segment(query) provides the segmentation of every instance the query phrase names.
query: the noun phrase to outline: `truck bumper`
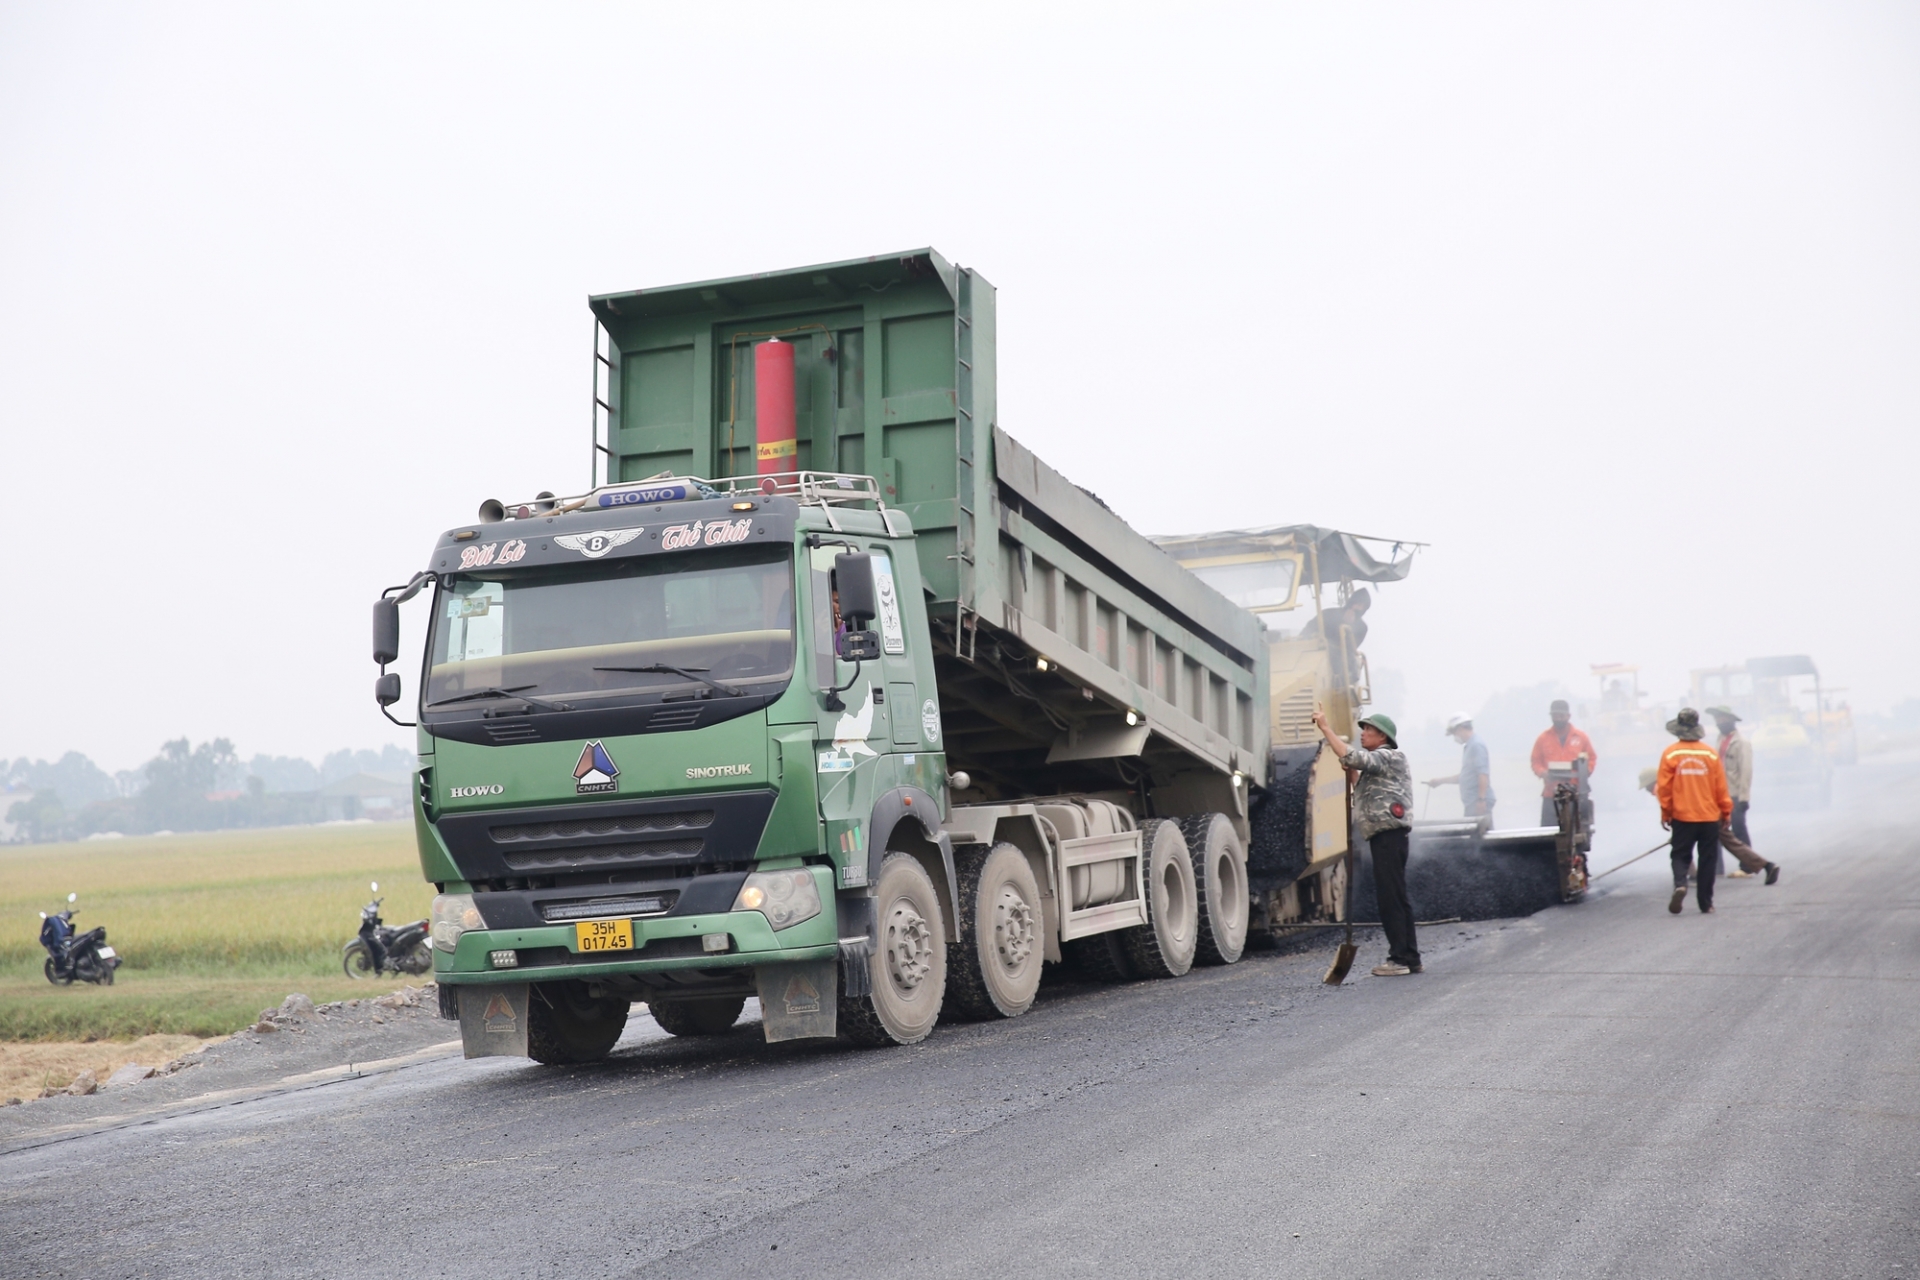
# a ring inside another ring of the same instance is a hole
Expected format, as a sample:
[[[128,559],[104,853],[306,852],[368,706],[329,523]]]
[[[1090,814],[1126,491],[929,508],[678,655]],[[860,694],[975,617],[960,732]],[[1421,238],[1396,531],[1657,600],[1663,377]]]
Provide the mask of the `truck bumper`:
[[[580,953],[573,924],[498,930],[470,930],[459,938],[454,953],[434,949],[435,980],[447,984],[523,983],[595,978],[679,969],[747,968],[770,964],[829,959],[838,956],[838,930],[831,891],[827,892],[819,915],[776,933],[763,915],[755,911],[633,919],[635,949],[614,953]],[[704,951],[703,938],[725,933],[729,944],[725,951]],[[494,967],[492,952],[515,951],[518,966]]]

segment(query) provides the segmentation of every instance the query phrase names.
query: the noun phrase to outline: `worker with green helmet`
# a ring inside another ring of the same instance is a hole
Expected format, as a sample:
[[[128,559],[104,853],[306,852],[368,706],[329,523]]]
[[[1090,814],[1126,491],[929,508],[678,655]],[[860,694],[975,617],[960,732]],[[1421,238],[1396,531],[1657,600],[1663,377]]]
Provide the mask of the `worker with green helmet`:
[[[1407,891],[1406,878],[1413,807],[1413,782],[1406,756],[1397,746],[1397,728],[1390,716],[1375,714],[1359,719],[1360,743],[1352,747],[1333,731],[1322,709],[1316,708],[1312,720],[1347,771],[1352,784],[1353,823],[1356,834],[1367,841],[1372,860],[1378,913],[1389,944],[1388,960],[1371,971],[1376,977],[1404,976],[1422,971],[1413,913]]]

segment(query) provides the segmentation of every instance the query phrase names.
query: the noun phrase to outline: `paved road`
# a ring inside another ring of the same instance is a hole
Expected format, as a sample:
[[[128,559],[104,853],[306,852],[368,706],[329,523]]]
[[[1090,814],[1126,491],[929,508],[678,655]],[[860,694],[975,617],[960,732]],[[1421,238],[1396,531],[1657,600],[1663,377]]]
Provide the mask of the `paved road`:
[[[1845,776],[1853,827],[1772,818],[1755,832],[1788,870],[1780,885],[1723,884],[1717,916],[1668,916],[1658,856],[1616,876],[1589,902],[1519,921],[1428,930],[1425,975],[1320,987],[1326,951],[1264,956],[1175,982],[1051,989],[1031,1015],[1010,1023],[946,1027],[916,1051],[863,1052],[830,1045],[764,1046],[749,1029],[707,1044],[659,1039],[643,1021],[609,1064],[575,1072],[450,1059],[185,1112],[0,1153],[0,1274],[11,1276],[733,1276],[1007,1275],[1433,1277],[1905,1277],[1920,1271],[1920,843],[1893,819],[1920,786],[1920,767],[1864,765]]]

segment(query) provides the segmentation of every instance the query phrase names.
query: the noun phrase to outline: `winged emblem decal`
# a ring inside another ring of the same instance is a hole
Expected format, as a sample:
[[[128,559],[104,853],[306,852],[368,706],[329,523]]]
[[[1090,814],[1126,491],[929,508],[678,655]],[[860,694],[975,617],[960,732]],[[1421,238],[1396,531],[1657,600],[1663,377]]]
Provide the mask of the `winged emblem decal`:
[[[643,531],[640,527],[626,529],[604,530],[555,536],[554,541],[558,546],[579,552],[587,558],[598,558],[640,536]]]

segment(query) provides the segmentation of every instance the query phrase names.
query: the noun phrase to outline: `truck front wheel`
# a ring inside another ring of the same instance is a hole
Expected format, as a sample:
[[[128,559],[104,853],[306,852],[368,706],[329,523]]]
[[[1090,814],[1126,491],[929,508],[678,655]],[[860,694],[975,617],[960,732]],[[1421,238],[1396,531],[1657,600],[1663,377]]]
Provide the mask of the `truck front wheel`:
[[[1194,963],[1200,925],[1195,865],[1180,827],[1170,820],[1148,820],[1140,825],[1149,923],[1124,930],[1121,938],[1131,967],[1144,977],[1177,977],[1187,972]]]
[[[851,1041],[865,1045],[912,1044],[924,1039],[935,1026],[943,1003],[947,979],[947,946],[937,893],[932,881],[918,861],[908,854],[888,853],[874,882],[878,939],[868,962],[871,994],[861,997],[841,997],[838,1013],[839,1028]]]
[[[528,1028],[528,1057],[546,1065],[572,1065],[605,1059],[621,1035],[628,1017],[629,1002],[623,999],[593,999],[581,983],[567,982],[541,984],[533,988],[529,1001]]]
[[[997,843],[989,848],[976,846],[956,854],[960,911],[949,995],[961,1013],[974,1018],[1015,1017],[1029,1010],[1037,994],[1044,958],[1044,914],[1037,880],[1025,854],[1012,843]]]

